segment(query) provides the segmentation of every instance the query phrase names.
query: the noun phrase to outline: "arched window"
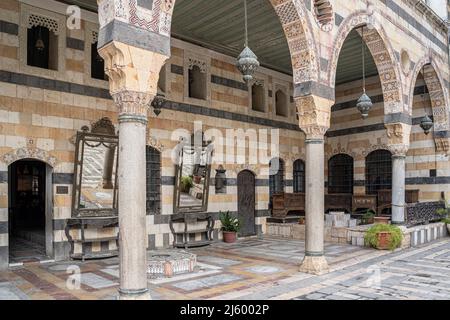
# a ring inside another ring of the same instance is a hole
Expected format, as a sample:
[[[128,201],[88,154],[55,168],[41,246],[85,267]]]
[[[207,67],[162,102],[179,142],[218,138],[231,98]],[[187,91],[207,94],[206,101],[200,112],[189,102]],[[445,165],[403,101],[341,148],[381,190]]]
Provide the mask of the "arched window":
[[[331,194],[344,193],[349,194],[353,194],[353,172],[354,164],[353,159],[351,156],[344,154],[338,154],[329,159],[328,166],[328,193]]]
[[[158,150],[150,146],[147,146],[146,153],[146,175],[147,181],[146,208],[147,214],[152,215],[161,213],[161,152]]]
[[[206,100],[206,73],[202,72],[200,68],[195,65],[189,70],[188,74],[189,80],[188,86],[189,84],[189,97],[197,99]]]
[[[273,194],[279,193],[283,193],[284,191],[284,177],[285,165],[284,160],[283,160],[279,158],[275,158],[270,161],[269,170],[269,188],[270,196],[271,198]]]
[[[281,90],[277,90],[275,94],[275,95],[276,115],[281,116],[287,117],[288,115],[288,103],[286,94]]]
[[[293,167],[293,185],[294,193],[304,193],[305,191],[305,164],[303,160],[299,159],[294,162]]]
[[[35,26],[27,29],[27,65],[42,68],[54,70],[58,70],[58,36],[54,34],[51,30],[44,26]]]
[[[91,77],[95,79],[104,80],[108,80],[108,78],[105,73],[104,68],[104,62],[103,58],[99,55],[97,47],[98,43],[99,42],[94,42],[96,43],[91,44]]]
[[[265,112],[265,100],[264,85],[261,83],[257,82],[252,85],[251,90],[251,94],[252,102],[251,100],[252,106],[252,110],[260,112]]]
[[[392,156],[390,152],[386,150],[377,150],[370,153],[366,158],[366,194],[377,194],[378,190],[388,189],[392,189]]]

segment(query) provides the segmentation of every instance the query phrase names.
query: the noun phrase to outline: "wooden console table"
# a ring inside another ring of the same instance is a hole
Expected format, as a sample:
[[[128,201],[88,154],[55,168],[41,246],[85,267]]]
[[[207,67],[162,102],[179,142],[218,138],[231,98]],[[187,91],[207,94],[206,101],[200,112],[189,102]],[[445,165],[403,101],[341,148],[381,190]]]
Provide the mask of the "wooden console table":
[[[118,250],[111,250],[107,251],[86,253],[84,244],[105,241],[115,240],[118,248],[118,233],[115,237],[97,238],[85,238],[85,230],[91,228],[98,228],[96,229],[111,227],[118,227],[118,216],[111,216],[109,217],[81,217],[68,219],[65,229],[65,233],[71,246],[70,258],[75,259],[80,259],[83,261],[86,259],[92,259],[113,257],[118,255]],[[76,228],[81,230],[81,239],[74,239],[70,234],[70,228]],[[75,243],[80,243],[83,251],[79,254],[75,254],[74,251]]]
[[[213,218],[210,214],[204,213],[179,213],[171,216],[170,224],[170,228],[174,237],[173,246],[177,248],[183,248],[196,247],[208,245],[213,242],[212,234],[214,227],[215,222]],[[188,225],[194,225],[200,222],[207,223],[206,227],[201,229],[195,229],[189,230]],[[190,239],[190,235],[194,235],[199,233],[205,235],[205,239],[197,241],[193,240],[192,242]],[[174,226],[175,223],[181,223],[185,225],[182,231],[176,232]],[[182,242],[177,242],[177,238],[178,234],[182,236]]]

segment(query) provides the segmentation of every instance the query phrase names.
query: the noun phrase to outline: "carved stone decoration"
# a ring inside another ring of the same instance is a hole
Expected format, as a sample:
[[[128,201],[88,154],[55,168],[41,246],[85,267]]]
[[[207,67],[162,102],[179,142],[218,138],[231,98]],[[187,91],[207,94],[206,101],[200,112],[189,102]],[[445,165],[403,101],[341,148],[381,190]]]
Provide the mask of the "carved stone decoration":
[[[440,153],[449,154],[450,150],[450,138],[441,138],[435,137],[435,139],[436,151]]]
[[[235,171],[236,175],[240,173],[242,171],[247,170],[252,172],[256,175],[254,176],[258,176],[260,173],[259,167],[257,165],[249,164],[239,164],[241,165],[236,165],[234,168],[234,173]]]
[[[157,150],[162,153],[163,152],[165,148],[163,144],[155,137],[148,135],[147,144],[147,145],[152,147],[156,149]]]
[[[28,21],[27,28],[33,28],[31,27],[41,26],[46,28],[53,32],[56,35],[60,34],[59,33],[59,26],[58,21],[55,20],[50,18],[39,15],[34,14],[30,14],[28,18]]]
[[[103,118],[99,120],[91,125],[91,131],[92,133],[110,135],[116,135],[116,131],[114,125],[111,120],[107,117],[103,117]]]
[[[334,15],[333,8],[329,0],[314,0],[314,11],[316,20],[322,30],[328,32],[332,30],[334,22]]]
[[[391,124],[385,124],[387,131],[388,143],[387,147],[390,152],[395,156],[405,156],[409,148],[410,142],[411,125],[409,125],[402,123],[393,123]]]
[[[208,65],[206,61],[196,58],[192,57],[188,57],[187,59],[188,63],[188,69],[192,70],[195,67],[193,66],[197,66],[200,70],[200,72],[205,73],[207,72]]]
[[[323,140],[326,132],[330,127],[330,122],[331,108],[333,101],[310,95],[311,96],[300,97],[296,98],[295,102],[297,107],[299,118],[299,126],[306,135],[306,140],[317,139]]]
[[[7,166],[11,164],[16,161],[23,159],[36,159],[44,162],[48,164],[52,167],[56,166],[58,162],[57,158],[50,155],[47,151],[33,147],[31,148],[22,148],[16,149],[10,152],[5,154],[1,157],[1,161],[7,165]]]
[[[154,96],[149,93],[132,91],[121,91],[112,95],[115,103],[118,107],[119,111],[119,121],[140,121],[147,122],[147,111],[150,104]]]

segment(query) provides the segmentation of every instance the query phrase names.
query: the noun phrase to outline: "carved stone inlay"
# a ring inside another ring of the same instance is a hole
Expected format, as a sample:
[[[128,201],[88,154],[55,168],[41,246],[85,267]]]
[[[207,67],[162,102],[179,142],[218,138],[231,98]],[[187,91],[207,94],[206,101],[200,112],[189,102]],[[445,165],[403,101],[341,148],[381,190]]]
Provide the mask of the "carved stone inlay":
[[[1,157],[1,161],[8,165],[9,165],[16,161],[23,159],[35,159],[40,160],[48,164],[54,168],[57,163],[57,158],[50,155],[47,151],[33,147],[31,148],[22,148],[16,149],[6,154]]]
[[[195,67],[193,66],[197,66],[200,70],[200,72],[205,73],[207,72],[207,68],[208,66],[206,61],[197,58],[189,57],[188,58],[188,69],[192,70]]]
[[[40,26],[45,27],[51,31],[56,35],[60,34],[59,33],[59,26],[58,21],[55,20],[50,18],[38,15],[33,14],[29,14],[27,28],[31,28],[33,27]]]

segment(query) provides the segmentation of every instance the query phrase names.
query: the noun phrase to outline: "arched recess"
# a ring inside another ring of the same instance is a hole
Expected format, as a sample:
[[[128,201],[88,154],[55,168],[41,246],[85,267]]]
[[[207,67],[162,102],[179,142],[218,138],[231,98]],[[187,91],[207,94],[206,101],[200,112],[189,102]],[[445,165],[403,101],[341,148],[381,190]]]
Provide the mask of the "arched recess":
[[[269,0],[279,18],[289,46],[293,70],[293,82],[297,84],[310,81],[319,81],[319,56],[317,46],[313,36],[309,12],[302,1],[290,0]],[[152,13],[152,20],[147,21],[143,18],[138,18],[137,9],[135,6],[131,8],[131,22],[141,27],[144,26],[153,32],[159,33],[166,36],[170,36],[173,11],[177,0],[166,0],[164,1],[154,1]]]
[[[329,159],[328,164],[328,194],[338,194],[340,193],[353,194],[354,178],[353,180],[354,172],[354,158],[346,154],[341,153],[333,156]]]
[[[429,55],[421,59],[416,65],[412,75],[412,79],[410,85],[410,90],[409,95],[410,99],[408,107],[411,111],[412,107],[415,84],[420,73],[422,73],[425,83],[429,92],[433,111],[434,129],[435,132],[446,131],[450,130],[449,120],[449,112],[446,101],[449,101],[445,90],[444,89],[442,77],[441,77],[434,61]]]
[[[376,64],[380,79],[383,92],[385,114],[404,112],[404,107],[400,73],[393,49],[382,27],[373,22],[373,14],[371,15],[365,11],[359,11],[352,14],[345,19],[340,27],[336,38],[333,45],[334,49],[330,58],[330,63],[328,69],[329,85],[334,88],[336,79],[336,72],[340,54],[342,48],[346,39],[351,31],[365,25],[370,24],[374,27],[372,29],[364,28],[364,40]]]

